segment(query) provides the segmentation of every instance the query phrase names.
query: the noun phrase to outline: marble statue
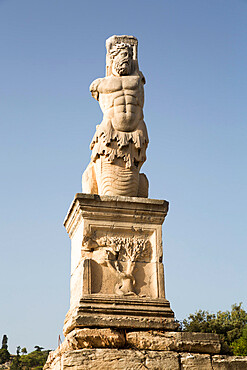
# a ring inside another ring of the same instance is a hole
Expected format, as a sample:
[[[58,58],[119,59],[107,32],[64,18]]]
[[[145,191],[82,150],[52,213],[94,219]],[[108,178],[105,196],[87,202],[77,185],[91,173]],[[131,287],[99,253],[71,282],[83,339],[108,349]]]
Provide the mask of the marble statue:
[[[168,213],[169,204],[166,200],[148,199],[148,180],[140,170],[145,160],[148,141],[147,131],[143,118],[144,88],[145,80],[139,69],[137,59],[137,39],[132,36],[112,36],[106,42],[106,77],[97,79],[91,84],[90,89],[93,97],[98,100],[103,113],[103,121],[98,125],[91,143],[92,156],[91,161],[83,175],[83,193],[76,194],[64,220],[64,225],[71,241],[70,307],[66,315],[63,328],[64,340],[55,351],[50,352],[43,370],[72,370],[105,369],[117,370],[136,369],[212,369],[212,363],[218,368],[231,369],[232,359],[228,367],[217,367],[217,363],[222,364],[222,356],[211,356],[221,352],[220,340],[216,334],[177,332],[179,326],[165,294],[162,234],[162,225]],[[236,361],[236,369],[241,369]]]
[[[144,91],[145,78],[139,70],[137,56],[137,48],[138,42],[136,38],[132,36],[113,36],[107,39],[106,44],[107,53],[106,58],[106,77],[97,79],[91,84],[90,89],[92,96],[99,101],[100,106],[103,113],[103,121],[97,126],[96,131],[91,143],[90,148],[92,150],[91,161],[83,175],[82,180],[82,187],[84,193],[104,195],[117,195],[137,197],[148,197],[148,181],[145,174],[139,173],[142,166],[146,159],[146,150],[148,143],[148,136],[146,126],[143,119]]]

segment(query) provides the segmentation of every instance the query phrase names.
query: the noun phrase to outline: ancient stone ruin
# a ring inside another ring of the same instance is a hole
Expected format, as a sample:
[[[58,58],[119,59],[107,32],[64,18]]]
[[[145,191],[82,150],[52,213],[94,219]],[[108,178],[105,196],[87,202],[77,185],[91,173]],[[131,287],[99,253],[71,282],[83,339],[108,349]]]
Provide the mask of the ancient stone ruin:
[[[63,330],[65,338],[64,342],[49,355],[45,369],[71,369],[75,370],[90,369],[227,369],[238,367],[224,367],[227,359],[219,355],[220,343],[217,335],[209,334],[179,332],[170,304],[165,295],[162,238],[162,226],[168,211],[168,201],[148,198],[148,179],[140,170],[146,159],[146,151],[148,144],[147,128],[143,119],[144,89],[145,79],[138,66],[137,52],[138,40],[132,36],[112,36],[106,42],[106,76],[95,80],[90,87],[91,94],[99,102],[103,115],[103,120],[97,127],[90,146],[92,151],[91,160],[82,177],[83,192],[76,194],[65,219],[64,224],[71,240],[71,263],[70,308],[66,316]]]

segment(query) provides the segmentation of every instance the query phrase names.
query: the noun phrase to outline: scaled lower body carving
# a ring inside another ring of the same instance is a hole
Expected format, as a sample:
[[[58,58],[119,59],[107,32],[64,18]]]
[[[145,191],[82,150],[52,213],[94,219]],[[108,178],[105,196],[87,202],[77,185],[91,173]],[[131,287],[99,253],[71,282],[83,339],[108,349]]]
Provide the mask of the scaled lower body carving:
[[[115,195],[138,197],[148,197],[148,180],[145,174],[139,172],[142,165],[146,159],[146,150],[148,142],[148,138],[146,128],[144,121],[141,120],[136,130],[132,132],[121,132],[114,129],[110,121],[103,121],[97,128],[90,146],[92,152],[91,161],[84,173],[82,177],[82,188],[84,193],[114,196]]]
[[[138,169],[134,168],[133,169],[125,168],[124,163],[123,166],[109,163],[105,157],[99,157],[95,163],[91,162],[84,173],[82,179],[82,185],[83,193],[106,195],[110,196],[115,195],[138,197],[148,197],[148,180],[145,174],[139,173]],[[125,162],[119,158],[119,162]]]

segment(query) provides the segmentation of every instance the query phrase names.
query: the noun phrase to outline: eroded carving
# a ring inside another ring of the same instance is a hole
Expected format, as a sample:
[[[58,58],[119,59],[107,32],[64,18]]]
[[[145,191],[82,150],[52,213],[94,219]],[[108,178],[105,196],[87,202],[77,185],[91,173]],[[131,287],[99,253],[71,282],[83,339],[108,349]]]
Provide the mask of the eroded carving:
[[[146,159],[146,150],[148,143],[148,136],[146,126],[143,120],[144,90],[145,79],[143,75],[139,70],[137,59],[137,46],[138,42],[136,38],[132,36],[112,36],[106,42],[107,53],[106,60],[106,77],[97,79],[91,84],[90,89],[93,97],[98,100],[103,114],[103,121],[98,125],[90,146],[92,152],[91,161],[83,175],[82,180],[83,192],[104,195],[116,195],[148,197],[148,181],[146,175],[139,173],[142,165]]]
[[[135,266],[135,264],[139,257],[143,255],[147,250],[149,245],[149,241],[144,239],[139,239],[135,237],[131,238],[117,237],[102,237],[98,242],[100,246],[105,247],[106,255],[105,263],[114,274],[118,277],[119,283],[116,284],[115,289],[115,293],[118,295],[136,295],[134,290],[135,280],[133,273]]]

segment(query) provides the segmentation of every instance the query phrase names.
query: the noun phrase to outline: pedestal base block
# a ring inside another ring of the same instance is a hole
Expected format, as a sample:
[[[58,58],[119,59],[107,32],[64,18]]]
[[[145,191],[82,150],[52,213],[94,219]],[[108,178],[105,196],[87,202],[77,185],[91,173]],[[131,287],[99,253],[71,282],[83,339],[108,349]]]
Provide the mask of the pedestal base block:
[[[52,369],[53,370],[63,370],[67,369],[74,370],[86,370],[90,369],[105,370],[134,370],[154,369],[179,370],[179,355],[172,352],[142,351],[127,349],[117,350],[119,349],[82,349],[80,350],[72,351],[57,355],[52,364],[47,363],[44,368],[44,370]]]
[[[135,348],[141,350],[175,351],[198,353],[215,354],[220,353],[221,346],[218,334],[204,333],[178,332],[145,331],[137,331],[135,332],[131,331],[126,333],[126,343],[128,347]]]
[[[169,301],[165,299],[155,299],[133,298],[129,299],[116,297],[90,297],[81,299],[79,307],[70,311],[67,313],[64,325],[64,335],[66,335],[72,330],[76,328],[89,327],[98,327],[128,329],[156,329],[173,331],[178,328],[178,324],[174,320],[174,314],[170,307]]]

